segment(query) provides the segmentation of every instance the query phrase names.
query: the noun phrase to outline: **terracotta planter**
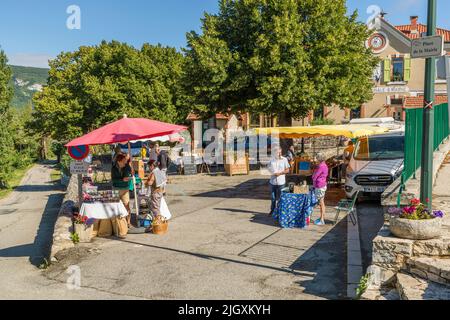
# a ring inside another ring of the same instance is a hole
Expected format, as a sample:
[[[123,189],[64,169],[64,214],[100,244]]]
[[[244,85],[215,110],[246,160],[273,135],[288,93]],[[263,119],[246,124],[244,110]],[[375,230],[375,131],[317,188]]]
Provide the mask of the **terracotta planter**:
[[[83,224],[75,224],[75,233],[77,233],[78,234],[80,243],[87,243],[91,242],[93,229],[93,225],[87,226]]]
[[[416,240],[425,240],[437,238],[441,236],[442,219],[437,218],[425,220],[412,220],[400,218],[391,218],[390,223],[390,230],[392,234],[399,238],[409,239]]]

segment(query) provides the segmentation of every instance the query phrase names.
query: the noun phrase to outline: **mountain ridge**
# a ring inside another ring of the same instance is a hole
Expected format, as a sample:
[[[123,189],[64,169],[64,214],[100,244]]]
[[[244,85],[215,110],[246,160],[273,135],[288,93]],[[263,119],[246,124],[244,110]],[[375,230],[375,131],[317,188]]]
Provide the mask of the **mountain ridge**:
[[[12,71],[12,75],[11,84],[14,89],[14,95],[11,103],[12,107],[17,108],[22,108],[28,106],[32,101],[33,95],[37,92],[42,91],[43,87],[47,82],[49,69],[45,68],[28,67],[22,66],[9,65]]]

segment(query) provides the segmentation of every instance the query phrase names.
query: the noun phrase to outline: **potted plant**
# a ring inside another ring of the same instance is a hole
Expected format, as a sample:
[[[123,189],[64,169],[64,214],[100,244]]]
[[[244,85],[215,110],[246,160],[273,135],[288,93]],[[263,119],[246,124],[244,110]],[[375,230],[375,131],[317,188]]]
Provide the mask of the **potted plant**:
[[[426,206],[418,199],[412,199],[409,206],[402,208],[389,208],[387,212],[391,215],[390,224],[390,229],[391,233],[400,238],[416,240],[425,240],[437,238],[441,236],[442,219],[444,214],[441,210],[429,211]]]
[[[89,219],[87,216],[83,216],[79,214],[74,214],[73,218],[74,228],[74,233],[78,235],[78,242],[85,243],[87,243],[91,241],[94,222],[95,222],[95,219]]]

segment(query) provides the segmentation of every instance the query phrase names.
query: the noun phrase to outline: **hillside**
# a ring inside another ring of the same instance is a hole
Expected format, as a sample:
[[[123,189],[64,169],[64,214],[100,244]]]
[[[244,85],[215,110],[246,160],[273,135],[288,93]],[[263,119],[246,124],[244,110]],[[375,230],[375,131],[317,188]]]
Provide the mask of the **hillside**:
[[[46,84],[48,76],[48,69],[40,68],[29,67],[15,66],[10,66],[12,70],[13,74],[12,82],[14,89],[14,97],[12,103],[12,107],[20,108],[29,104],[30,103],[35,92],[41,91],[44,84]]]

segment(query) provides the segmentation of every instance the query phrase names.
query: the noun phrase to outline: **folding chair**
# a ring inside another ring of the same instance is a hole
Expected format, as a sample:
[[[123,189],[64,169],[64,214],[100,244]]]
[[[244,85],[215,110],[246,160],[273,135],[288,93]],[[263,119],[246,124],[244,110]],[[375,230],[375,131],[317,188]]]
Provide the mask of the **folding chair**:
[[[358,200],[359,191],[357,191],[353,197],[352,199],[343,199],[339,201],[338,206],[334,208],[337,210],[334,222],[334,225],[336,225],[339,218],[340,212],[343,211],[347,212],[349,214],[351,221],[354,226],[357,222],[355,214],[356,210],[355,206],[356,204],[357,198]]]

